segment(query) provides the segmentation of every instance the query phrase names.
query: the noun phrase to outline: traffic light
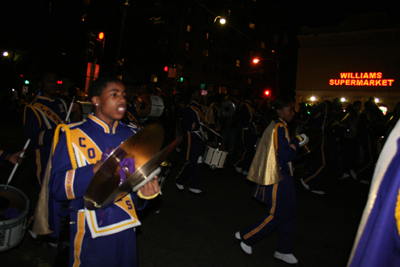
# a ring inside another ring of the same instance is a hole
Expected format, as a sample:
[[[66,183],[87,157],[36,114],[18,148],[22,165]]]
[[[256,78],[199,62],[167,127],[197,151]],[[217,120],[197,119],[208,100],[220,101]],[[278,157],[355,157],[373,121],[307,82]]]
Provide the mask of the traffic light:
[[[163,68],[164,72],[168,72],[169,70],[168,66],[164,66],[164,70]]]
[[[27,85],[31,84],[30,83],[29,80],[25,79],[24,83]]]
[[[104,51],[105,40],[105,36],[104,32],[100,31],[98,32],[97,33],[97,37],[95,47],[95,55],[94,55],[96,59],[100,59],[103,55]]]
[[[266,91],[265,89],[263,95],[264,93],[264,97],[270,97],[270,93],[271,94],[270,90],[267,89]]]
[[[90,57],[91,58],[96,60],[99,59],[103,56],[105,41],[105,33],[101,31],[90,31],[87,35],[87,47],[86,49],[88,56],[87,60],[90,61]]]

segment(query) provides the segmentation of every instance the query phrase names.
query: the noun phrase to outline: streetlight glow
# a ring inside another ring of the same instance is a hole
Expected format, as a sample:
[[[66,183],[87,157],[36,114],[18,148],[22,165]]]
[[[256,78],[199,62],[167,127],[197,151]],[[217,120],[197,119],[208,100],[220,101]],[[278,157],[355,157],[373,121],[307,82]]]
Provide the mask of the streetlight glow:
[[[311,101],[315,101],[316,99],[316,97],[315,96],[311,96],[310,99]]]
[[[379,101],[379,98],[375,98],[375,102],[378,103],[379,103],[380,99]]]
[[[341,99],[341,102],[345,102],[346,100],[343,96]]]
[[[3,51],[3,56],[6,57],[10,54],[6,51],[4,53]]]
[[[223,25],[226,23],[226,19],[220,16],[216,16],[214,20],[214,24],[219,18],[219,23]]]
[[[258,62],[259,64],[260,59],[258,58],[254,58],[253,61],[253,63],[257,64]]]

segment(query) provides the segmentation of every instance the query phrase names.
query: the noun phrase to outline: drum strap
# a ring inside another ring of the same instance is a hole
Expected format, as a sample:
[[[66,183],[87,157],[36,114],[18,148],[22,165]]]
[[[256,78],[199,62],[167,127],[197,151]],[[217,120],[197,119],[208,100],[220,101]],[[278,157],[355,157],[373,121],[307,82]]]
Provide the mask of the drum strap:
[[[205,139],[203,133],[200,131],[191,131],[191,133],[195,133],[197,135],[205,142]]]

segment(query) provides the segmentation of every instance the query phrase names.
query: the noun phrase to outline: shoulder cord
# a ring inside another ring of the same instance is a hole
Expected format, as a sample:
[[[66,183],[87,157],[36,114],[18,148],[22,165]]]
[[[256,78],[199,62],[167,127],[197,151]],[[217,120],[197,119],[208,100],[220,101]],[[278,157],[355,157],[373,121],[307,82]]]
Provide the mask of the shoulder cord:
[[[399,195],[398,193],[397,200],[395,210],[395,216],[397,228],[399,236],[400,236],[400,189],[399,191]]]
[[[56,129],[55,131],[54,138],[52,154],[54,154],[55,149],[57,144],[59,140],[59,136],[61,128],[64,129],[66,136],[67,143],[67,147],[71,163],[73,169],[77,169],[77,165],[75,157],[71,139],[71,132],[69,127],[65,124],[59,124]]]

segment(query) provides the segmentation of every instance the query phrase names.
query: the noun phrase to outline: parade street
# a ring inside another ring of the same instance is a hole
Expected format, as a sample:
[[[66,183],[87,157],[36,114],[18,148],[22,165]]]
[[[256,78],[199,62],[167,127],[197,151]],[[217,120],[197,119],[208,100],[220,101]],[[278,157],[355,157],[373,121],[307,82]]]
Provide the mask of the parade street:
[[[224,169],[213,169],[204,164],[202,187],[203,193],[198,195],[191,193],[186,189],[180,192],[175,186],[174,179],[184,163],[184,155],[173,152],[170,157],[172,165],[170,174],[162,191],[162,195],[143,211],[137,212],[142,224],[137,230],[138,263],[140,267],[158,266],[288,266],[273,257],[277,240],[277,231],[254,246],[252,256],[244,255],[234,237],[234,233],[254,223],[267,212],[266,207],[252,198],[253,184],[245,179],[243,175],[236,172],[233,166],[234,160],[229,159]],[[350,178],[333,182],[326,176],[326,196],[312,195],[303,188],[300,182],[301,172],[301,163],[295,171],[297,216],[294,244],[294,254],[299,260],[302,266],[316,266],[331,267],[346,266],[367,197],[369,186],[361,184]],[[56,249],[36,244],[27,233],[17,247],[0,253],[1,266],[53,266]],[[31,201],[31,207],[36,198],[34,191],[34,182],[28,169],[29,164],[26,160],[19,167],[10,185],[24,192]],[[3,144],[8,139],[14,140],[15,146],[23,146],[23,135],[17,127],[14,132],[2,132],[1,139]],[[12,167],[9,163],[1,171],[0,184],[5,184]],[[32,155],[27,152],[27,157]]]

